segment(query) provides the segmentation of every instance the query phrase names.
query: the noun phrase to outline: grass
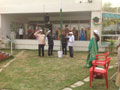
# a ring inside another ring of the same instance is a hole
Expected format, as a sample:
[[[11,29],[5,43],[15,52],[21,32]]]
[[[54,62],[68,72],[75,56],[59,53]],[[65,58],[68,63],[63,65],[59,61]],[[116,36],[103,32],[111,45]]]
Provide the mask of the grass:
[[[47,52],[45,52],[45,57],[38,57],[37,52],[38,51],[27,51],[27,49],[24,53],[24,55],[20,56],[4,70],[0,74],[0,90],[2,89],[15,90],[61,90],[66,87],[69,87],[74,83],[78,81],[83,81],[83,79],[89,76],[89,69],[85,67],[86,60],[87,56],[87,52],[75,52],[74,54],[74,58],[69,58],[69,56],[63,56],[63,58],[58,58],[57,56],[57,52],[54,52],[54,56],[47,56]],[[89,83],[85,83],[83,86],[75,88],[72,89],[75,90],[105,90],[105,84],[104,79],[102,80],[94,80],[93,84],[92,82],[92,87],[93,88],[89,89]],[[109,90],[117,90],[117,88],[111,80],[109,80]],[[113,73],[117,71],[116,68],[112,68],[114,69],[109,70],[109,78],[111,77]],[[116,54],[111,61],[111,65],[113,65],[117,62]],[[20,51],[16,51],[17,54]]]

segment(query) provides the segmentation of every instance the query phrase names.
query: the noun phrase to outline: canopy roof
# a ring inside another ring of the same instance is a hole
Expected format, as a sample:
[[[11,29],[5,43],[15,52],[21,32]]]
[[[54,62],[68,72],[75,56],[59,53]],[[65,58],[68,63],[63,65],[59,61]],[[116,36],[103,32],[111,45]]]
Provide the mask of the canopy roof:
[[[120,19],[120,14],[107,13],[102,13],[102,18],[107,18],[116,19]]]

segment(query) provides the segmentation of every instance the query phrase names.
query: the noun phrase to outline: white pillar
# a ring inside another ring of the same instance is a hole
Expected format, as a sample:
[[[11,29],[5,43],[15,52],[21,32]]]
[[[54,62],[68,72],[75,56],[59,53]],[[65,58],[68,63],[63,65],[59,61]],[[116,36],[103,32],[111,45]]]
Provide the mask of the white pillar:
[[[2,45],[2,24],[1,26],[2,22],[1,24],[2,20],[1,21],[2,18],[0,13],[0,48],[3,48],[1,47]]]
[[[27,23],[24,23],[25,31],[24,29],[25,33],[25,39],[27,35],[28,25]]]
[[[91,14],[91,38],[93,36],[93,32],[95,29],[99,31],[100,41],[100,46],[101,44],[101,38],[102,26],[102,12],[100,11],[93,11]],[[99,23],[97,25],[93,23],[93,19],[94,17],[98,17],[99,19]]]
[[[1,39],[2,31],[1,26],[2,22],[1,24],[1,18],[2,18],[0,13],[0,37]]]

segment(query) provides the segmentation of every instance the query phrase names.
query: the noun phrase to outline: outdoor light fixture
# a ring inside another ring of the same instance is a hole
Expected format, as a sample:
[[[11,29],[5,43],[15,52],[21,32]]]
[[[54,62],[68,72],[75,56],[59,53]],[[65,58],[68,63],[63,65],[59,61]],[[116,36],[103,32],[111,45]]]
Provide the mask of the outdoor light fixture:
[[[45,23],[48,23],[49,21],[49,16],[47,12],[46,15],[45,14],[44,19]]]
[[[89,3],[92,3],[92,0],[88,0]]]
[[[92,3],[94,1],[92,0],[76,0],[75,3]]]
[[[79,0],[79,3],[82,3],[82,0]]]
[[[74,2],[78,3],[82,3],[84,1],[82,0],[77,0]]]

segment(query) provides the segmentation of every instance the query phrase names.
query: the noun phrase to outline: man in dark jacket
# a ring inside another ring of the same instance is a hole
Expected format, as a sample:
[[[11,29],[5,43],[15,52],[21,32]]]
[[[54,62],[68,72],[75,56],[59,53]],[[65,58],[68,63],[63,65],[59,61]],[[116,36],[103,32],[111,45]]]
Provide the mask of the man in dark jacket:
[[[54,55],[53,54],[53,50],[54,42],[53,38],[54,39],[52,35],[50,30],[49,29],[47,33],[48,45],[48,56]]]
[[[67,55],[67,39],[65,33],[66,32],[62,32],[62,37],[61,35],[62,39],[61,38],[62,42],[62,48],[63,54]]]

